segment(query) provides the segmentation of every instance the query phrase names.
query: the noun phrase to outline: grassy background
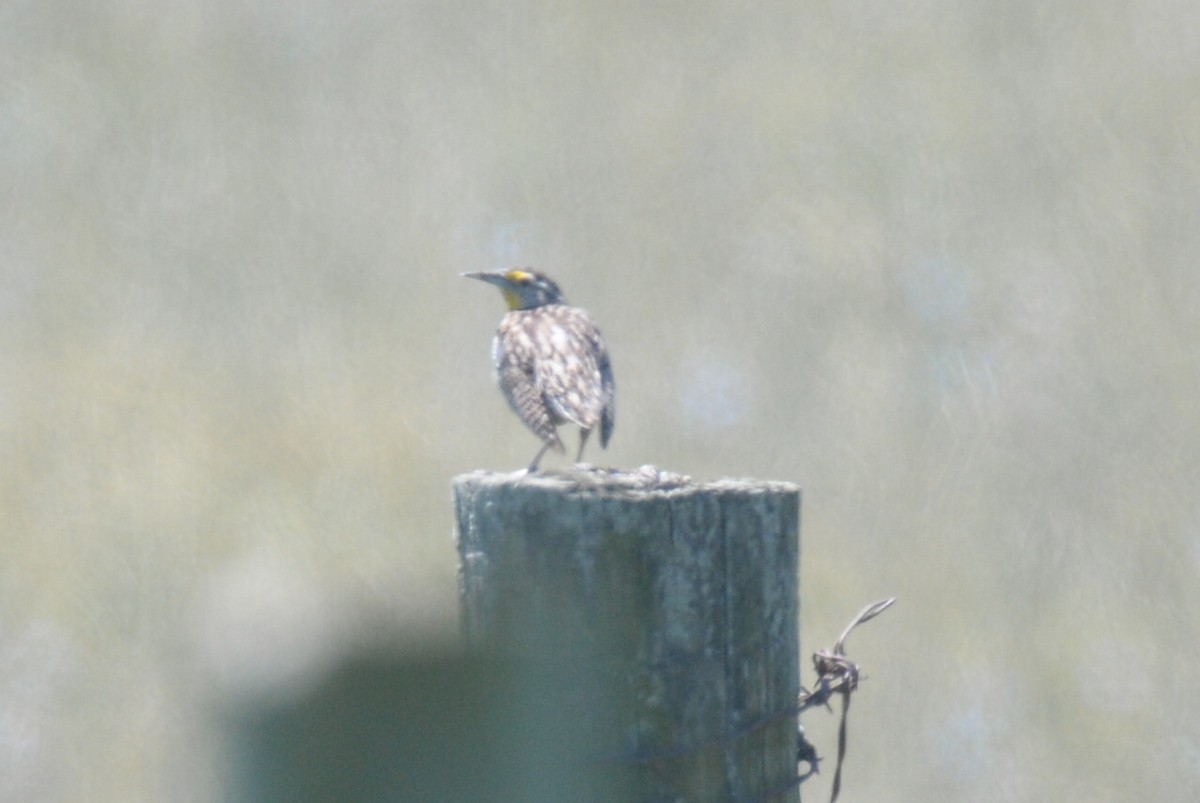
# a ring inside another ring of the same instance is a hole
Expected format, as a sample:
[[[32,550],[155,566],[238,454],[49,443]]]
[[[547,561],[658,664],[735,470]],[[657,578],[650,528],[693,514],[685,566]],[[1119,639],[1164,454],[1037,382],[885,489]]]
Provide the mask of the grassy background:
[[[474,467],[519,468],[537,448],[491,386],[487,343],[503,309],[495,291],[458,279],[457,272],[527,264],[546,270],[601,323],[614,355],[619,409],[613,443],[594,462],[795,481],[803,486],[803,650],[827,646],[862,603],[895,593],[900,604],[849,640],[870,677],[852,714],[846,800],[1193,800],[1200,792],[1200,470],[1200,7],[1177,0],[1079,3],[995,2],[540,3],[126,2],[96,5],[48,0],[0,6],[0,798],[36,801],[212,800],[221,794],[208,709],[245,691],[313,678],[331,652],[382,627],[424,637],[451,632],[456,620],[449,477]],[[831,755],[834,720],[818,712],[806,719],[813,741]]]

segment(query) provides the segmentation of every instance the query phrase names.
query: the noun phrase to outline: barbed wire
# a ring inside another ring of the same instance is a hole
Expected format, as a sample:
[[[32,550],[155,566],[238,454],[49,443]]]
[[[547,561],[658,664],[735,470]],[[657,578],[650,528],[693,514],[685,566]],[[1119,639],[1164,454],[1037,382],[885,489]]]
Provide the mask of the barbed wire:
[[[622,764],[641,764],[665,761],[708,749],[730,746],[782,718],[796,716],[818,704],[832,710],[829,702],[835,694],[842,696],[842,709],[839,727],[837,757],[830,803],[835,803],[840,792],[842,771],[847,745],[847,718],[851,695],[864,677],[858,665],[850,661],[845,654],[845,641],[854,629],[877,616],[893,604],[897,598],[891,597],[869,604],[856,615],[841,633],[832,650],[818,650],[812,657],[818,680],[811,691],[802,687],[796,704],[786,707],[704,740],[665,747],[640,750],[609,757],[608,762]],[[821,759],[816,750],[806,739],[803,725],[799,726],[797,742],[797,771],[802,763],[807,765],[808,769],[761,796],[741,803],[768,803],[779,798],[817,773]]]
[[[839,727],[836,765],[831,794],[830,803],[835,803],[840,793],[842,772],[847,744],[847,720],[851,697],[863,676],[858,665],[848,660],[844,649],[845,641],[854,629],[875,617],[894,604],[897,598],[891,597],[866,605],[847,626],[836,641],[832,651],[820,650],[813,654],[814,667],[818,676],[817,686],[811,692],[802,688],[800,696],[800,713],[816,704],[830,708],[829,701],[834,694],[840,694],[842,698],[842,709]],[[820,759],[812,745],[806,741],[802,725],[798,736],[797,763],[807,763],[810,770],[801,778],[806,779],[817,772]]]

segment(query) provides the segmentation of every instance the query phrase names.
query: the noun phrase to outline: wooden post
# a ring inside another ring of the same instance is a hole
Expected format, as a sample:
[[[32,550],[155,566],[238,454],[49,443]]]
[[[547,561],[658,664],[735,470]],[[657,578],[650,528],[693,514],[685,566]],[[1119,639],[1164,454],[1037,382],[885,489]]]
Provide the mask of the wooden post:
[[[727,480],[703,484],[648,468],[634,474],[592,470],[530,475],[475,472],[454,479],[464,629],[470,645],[518,653],[592,681],[603,693],[589,693],[600,710],[576,720],[598,728],[617,743],[584,761],[600,763],[621,779],[622,799],[638,801],[799,801],[796,773],[798,667],[798,561],[799,489],[786,483]],[[580,716],[580,711],[561,711],[568,721]]]

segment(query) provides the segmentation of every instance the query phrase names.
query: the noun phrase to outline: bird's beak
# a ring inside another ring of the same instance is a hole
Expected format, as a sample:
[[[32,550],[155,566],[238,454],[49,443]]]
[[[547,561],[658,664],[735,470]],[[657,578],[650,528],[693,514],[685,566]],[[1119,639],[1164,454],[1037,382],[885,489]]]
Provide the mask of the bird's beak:
[[[467,272],[460,274],[463,277],[480,280],[494,285],[501,286],[505,284],[503,274],[492,272]]]

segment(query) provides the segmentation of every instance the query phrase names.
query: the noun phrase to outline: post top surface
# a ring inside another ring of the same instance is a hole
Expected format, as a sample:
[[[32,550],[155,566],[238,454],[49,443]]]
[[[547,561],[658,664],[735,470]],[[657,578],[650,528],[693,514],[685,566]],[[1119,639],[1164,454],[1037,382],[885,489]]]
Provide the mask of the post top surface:
[[[562,471],[540,471],[531,475],[524,470],[509,472],[497,472],[478,470],[456,476],[453,481],[454,487],[471,486],[478,488],[525,487],[541,490],[609,496],[684,495],[692,493],[718,492],[733,493],[799,493],[799,487],[793,483],[739,478],[727,478],[706,482],[697,481],[690,476],[667,471],[648,464],[635,470],[596,467],[583,465]]]

